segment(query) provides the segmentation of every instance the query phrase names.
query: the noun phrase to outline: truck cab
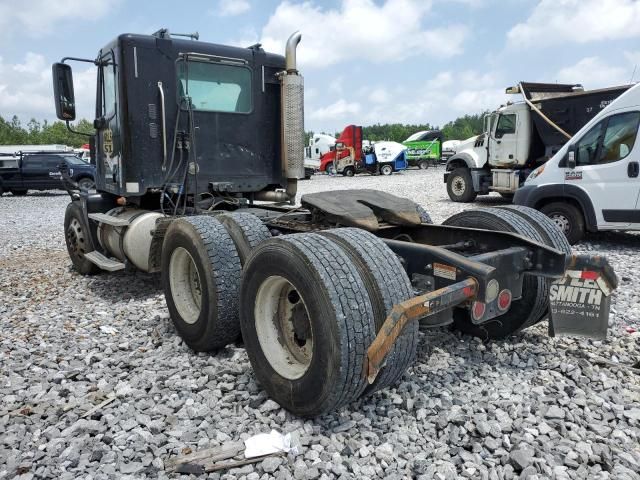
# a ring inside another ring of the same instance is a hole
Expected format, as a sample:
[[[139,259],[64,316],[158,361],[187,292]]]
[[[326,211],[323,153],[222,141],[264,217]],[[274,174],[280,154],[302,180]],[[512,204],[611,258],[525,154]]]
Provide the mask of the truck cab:
[[[534,170],[514,197],[515,203],[539,209],[550,217],[564,232],[571,243],[579,242],[586,231],[619,230],[640,230],[640,180],[639,176],[640,150],[637,139],[640,122],[640,85],[636,85],[612,103],[584,127],[555,155],[545,164]]]

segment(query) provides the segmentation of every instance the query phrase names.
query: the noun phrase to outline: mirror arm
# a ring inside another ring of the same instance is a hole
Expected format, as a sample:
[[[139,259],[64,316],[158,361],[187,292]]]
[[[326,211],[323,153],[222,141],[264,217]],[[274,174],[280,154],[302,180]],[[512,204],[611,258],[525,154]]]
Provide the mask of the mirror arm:
[[[97,66],[101,63],[96,59],[92,59],[94,60],[89,59],[74,57],[63,57],[60,63],[66,63],[67,60],[82,62],[91,63]]]
[[[82,132],[77,131],[72,129],[69,121],[66,121],[66,126],[69,131],[75,134],[84,136],[88,137],[92,137],[95,135]]]

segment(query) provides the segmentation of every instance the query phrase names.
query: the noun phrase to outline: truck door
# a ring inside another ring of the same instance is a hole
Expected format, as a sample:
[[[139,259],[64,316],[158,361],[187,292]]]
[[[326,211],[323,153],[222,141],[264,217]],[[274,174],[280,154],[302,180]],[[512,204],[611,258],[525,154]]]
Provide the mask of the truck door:
[[[576,168],[572,170],[565,168],[565,184],[572,184],[580,187],[589,195],[595,210],[598,227],[606,229],[627,228],[636,223],[640,225],[640,211],[637,204],[640,191],[640,179],[638,173],[638,167],[640,160],[640,147],[636,141],[640,119],[640,111],[628,111],[609,116],[597,124],[575,143]]]
[[[23,188],[34,189],[42,189],[51,188],[50,186],[49,171],[47,167],[45,155],[23,155],[21,162],[21,168]]]
[[[99,85],[99,97],[97,115],[98,119],[97,140],[97,155],[98,171],[102,171],[106,190],[116,192],[122,187],[121,154],[121,146],[118,105],[117,78],[117,67],[114,52],[110,51],[101,56],[101,64],[98,77]]]
[[[517,114],[513,113],[499,115],[498,119],[495,125],[494,133],[491,137],[489,149],[490,164],[497,166],[508,166],[516,162],[517,136]]]
[[[45,183],[45,188],[50,189],[58,189],[62,186],[61,182],[62,176],[59,166],[64,161],[62,157],[57,155],[43,155],[43,161],[46,171],[46,177],[43,178],[43,182]]]

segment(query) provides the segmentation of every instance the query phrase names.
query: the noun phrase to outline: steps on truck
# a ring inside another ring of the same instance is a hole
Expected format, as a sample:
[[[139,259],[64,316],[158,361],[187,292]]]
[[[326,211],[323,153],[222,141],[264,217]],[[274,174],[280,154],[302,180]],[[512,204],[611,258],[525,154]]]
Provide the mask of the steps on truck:
[[[95,221],[116,227],[125,227],[130,225],[130,221],[127,219],[120,218],[112,216],[102,213],[89,213],[88,216],[90,219]]]
[[[125,264],[115,260],[111,259],[96,251],[92,251],[84,254],[84,257],[102,269],[111,272],[121,270],[125,268]]]

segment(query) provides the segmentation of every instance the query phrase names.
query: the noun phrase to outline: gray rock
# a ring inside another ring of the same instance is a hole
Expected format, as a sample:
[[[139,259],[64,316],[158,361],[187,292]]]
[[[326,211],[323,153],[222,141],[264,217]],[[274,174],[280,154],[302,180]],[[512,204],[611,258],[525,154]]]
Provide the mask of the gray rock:
[[[264,471],[268,473],[272,473],[278,469],[282,462],[282,459],[279,457],[267,457],[261,462],[261,466]]]

